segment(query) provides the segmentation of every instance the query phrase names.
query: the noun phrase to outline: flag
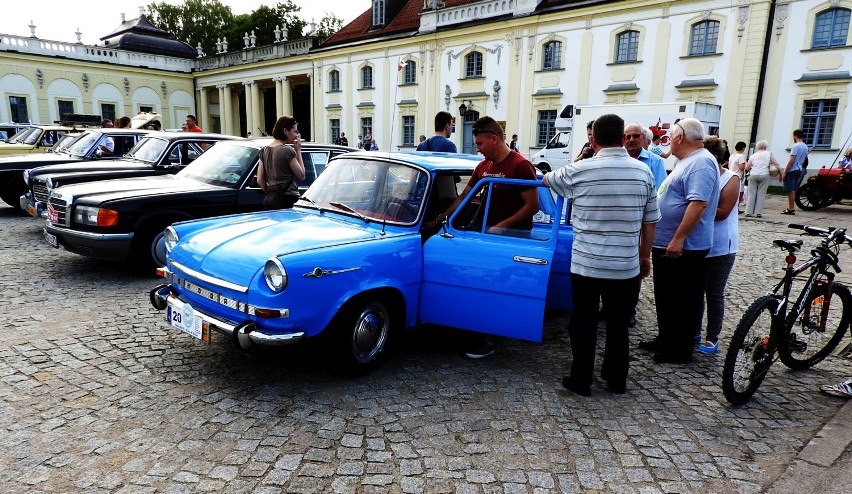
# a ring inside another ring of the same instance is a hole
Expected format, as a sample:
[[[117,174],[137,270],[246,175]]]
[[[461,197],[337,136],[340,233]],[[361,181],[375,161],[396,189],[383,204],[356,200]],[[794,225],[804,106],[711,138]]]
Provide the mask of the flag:
[[[407,65],[407,61],[400,59],[398,66],[398,71],[402,71],[405,67]]]

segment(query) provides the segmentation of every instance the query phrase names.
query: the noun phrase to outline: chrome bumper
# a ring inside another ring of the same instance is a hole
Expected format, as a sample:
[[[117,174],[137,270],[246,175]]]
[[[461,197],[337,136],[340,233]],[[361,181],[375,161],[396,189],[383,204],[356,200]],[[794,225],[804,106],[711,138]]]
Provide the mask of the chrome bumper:
[[[234,338],[241,348],[247,349],[254,345],[265,346],[285,346],[300,342],[305,338],[304,332],[281,334],[267,334],[257,329],[251,321],[235,324],[209,315],[194,307],[197,316],[211,328]],[[149,294],[150,301],[153,307],[158,310],[164,310],[170,305],[173,310],[181,311],[186,304],[172,295],[169,285],[160,285],[152,290]]]

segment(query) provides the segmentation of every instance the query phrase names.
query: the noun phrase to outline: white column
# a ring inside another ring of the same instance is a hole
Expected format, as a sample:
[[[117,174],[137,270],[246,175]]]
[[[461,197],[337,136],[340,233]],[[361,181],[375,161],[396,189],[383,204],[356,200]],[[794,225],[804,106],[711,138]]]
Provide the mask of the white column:
[[[203,87],[198,87],[196,91],[199,91],[199,107],[196,109],[201,127],[205,132],[212,132],[211,124],[209,116],[209,109],[207,89]]]
[[[235,135],[233,131],[233,125],[232,120],[233,116],[232,103],[232,95],[230,87],[226,84],[220,84],[218,87],[220,91],[220,114],[222,133],[230,135]]]
[[[272,80],[275,82],[275,87],[276,101],[275,105],[276,111],[276,117],[284,116],[281,112],[282,106],[282,87],[283,77],[276,77]]]
[[[281,84],[282,96],[280,100],[280,106],[281,116],[292,116],[293,112],[292,105],[292,95],[291,86],[289,81],[287,77],[281,77]]]
[[[261,123],[262,119],[262,113],[260,104],[261,100],[258,82],[254,82],[251,86],[252,98],[251,100],[252,104],[252,110],[251,131],[253,136],[261,136],[264,130]]]
[[[251,132],[254,138],[255,134],[252,130],[253,125],[252,104],[252,94],[251,87],[254,83],[254,81],[246,81],[243,83],[245,90],[245,108],[246,114],[247,132]],[[238,126],[238,119],[237,124]]]

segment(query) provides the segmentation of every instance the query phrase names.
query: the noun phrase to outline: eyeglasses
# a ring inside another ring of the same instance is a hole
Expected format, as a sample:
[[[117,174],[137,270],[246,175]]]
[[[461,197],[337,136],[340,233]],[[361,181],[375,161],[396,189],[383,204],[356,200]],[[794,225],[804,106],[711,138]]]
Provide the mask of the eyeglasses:
[[[676,137],[675,136],[673,132],[675,126],[681,130],[680,134],[678,135],[685,136],[685,131],[682,126],[681,127],[679,123],[675,123],[672,127],[672,131],[670,131],[670,138]]]
[[[636,133],[632,134],[624,134],[624,138],[628,140],[633,139],[638,140],[642,138],[644,138],[644,134]]]
[[[475,136],[485,133],[497,136],[501,135],[490,130],[482,129],[474,127],[472,130],[472,134]]]

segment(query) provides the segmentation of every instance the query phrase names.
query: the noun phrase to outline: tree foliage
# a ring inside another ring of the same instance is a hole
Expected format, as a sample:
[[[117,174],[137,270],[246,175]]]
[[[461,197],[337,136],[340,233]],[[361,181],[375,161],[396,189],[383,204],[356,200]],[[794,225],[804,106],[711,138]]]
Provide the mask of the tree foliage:
[[[152,3],[148,7],[150,14],[149,20],[156,26],[170,33],[180,40],[186,41],[195,48],[199,43],[206,54],[215,54],[216,35],[233,22],[234,16],[230,8],[217,0],[185,0],[182,4],[178,5],[169,4],[164,1]]]
[[[344,22],[333,13],[326,12],[324,17],[321,20],[317,28],[316,36],[323,39],[327,38],[342,28]]]
[[[228,51],[240,50],[245,46],[244,37],[253,33],[256,37],[255,46],[269,45],[275,41],[275,28],[285,31],[288,40],[298,39],[308,34],[308,22],[298,17],[301,8],[290,0],[275,3],[273,7],[262,5],[250,14],[234,15],[230,7],[223,4],[218,0],[186,0],[182,5],[174,5],[163,1],[152,3],[148,6],[150,13],[149,20],[159,28],[169,32],[179,39],[188,42],[195,48],[199,43],[207,55],[217,54],[216,44],[222,37],[228,41]],[[327,13],[318,24],[315,35],[321,38],[326,38],[341,28],[344,23],[332,13]]]

